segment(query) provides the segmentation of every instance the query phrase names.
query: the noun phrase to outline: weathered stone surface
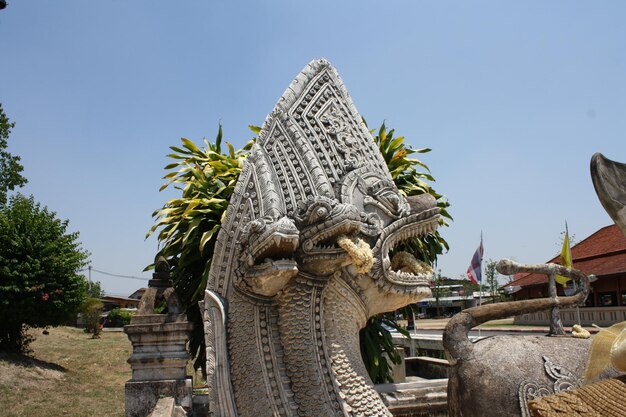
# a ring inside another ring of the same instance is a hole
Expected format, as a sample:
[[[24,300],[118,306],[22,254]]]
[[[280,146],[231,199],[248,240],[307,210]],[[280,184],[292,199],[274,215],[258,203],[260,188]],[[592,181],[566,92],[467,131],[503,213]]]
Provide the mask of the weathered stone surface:
[[[166,317],[150,317],[156,322],[150,323],[132,324],[125,327],[125,331],[133,345],[133,352],[128,360],[131,365],[133,381],[143,381],[167,379],[183,379],[187,377],[186,366],[190,356],[186,349],[186,345],[192,325],[188,322],[161,323]]]
[[[159,399],[156,405],[153,410],[148,417],[172,417],[174,411],[175,405],[175,401],[173,397],[166,397]]]
[[[425,380],[411,381],[400,383],[382,384],[376,385],[376,389],[382,397],[383,401],[394,417],[448,417],[447,402],[447,379],[434,379],[432,380]]]
[[[526,400],[528,396],[544,395],[576,386],[581,383],[591,340],[566,337],[534,336],[494,336],[475,343],[469,356],[449,369],[448,399],[450,408],[450,416],[476,417],[501,416],[529,416],[527,409]],[[571,374],[571,378],[556,379],[546,371],[546,357],[563,375]]]
[[[191,383],[191,379],[177,379],[173,380],[147,381],[128,381],[125,385],[125,413],[126,417],[145,417],[151,414],[160,398],[167,397],[171,397],[175,399],[175,403],[188,410],[192,409]]]
[[[179,300],[171,287],[169,276],[169,266],[162,257],[157,262],[153,279],[149,281],[150,286],[144,294],[141,300],[138,314],[134,315],[129,325],[125,326],[124,330],[133,346],[133,352],[128,360],[132,370],[132,379],[126,383],[125,403],[127,417],[144,417],[151,413],[160,397],[172,397],[176,404],[172,415],[180,415],[176,407],[181,406],[188,410],[192,407],[191,379],[187,377],[186,368],[190,356],[186,348],[189,334],[192,328],[181,308]],[[155,308],[159,305],[164,306],[167,311],[163,314],[155,314]],[[166,406],[168,402],[163,402],[161,408]]]
[[[257,142],[246,159],[219,234],[210,270],[204,307],[210,410],[220,416],[334,416],[388,416],[389,412],[374,389],[360,357],[358,333],[372,315],[398,308],[430,294],[429,283],[431,271],[418,271],[408,257],[392,263],[389,254],[400,241],[431,232],[437,227],[439,210],[433,198],[422,196],[408,199],[399,193],[380,154],[337,73],[327,61],[312,61],[290,85],[264,123]]]
[[[155,407],[148,417],[183,417],[187,416],[186,411],[181,407],[177,405],[173,397],[165,397],[159,399]]]
[[[591,176],[596,192],[601,203],[609,215],[626,236],[626,164],[613,161],[605,157],[600,153],[595,153],[591,160]]]
[[[470,329],[486,321],[531,312],[544,310],[556,306],[579,305],[585,302],[589,285],[588,277],[578,270],[554,264],[524,265],[502,259],[497,266],[499,272],[506,275],[522,272],[557,274],[578,280],[578,292],[572,296],[529,300],[501,303],[467,309],[456,315],[448,322],[443,337],[444,348],[450,364],[448,392],[449,412],[452,417],[471,417],[528,416],[527,400],[577,386],[583,374],[591,340],[560,336],[496,336],[473,343],[468,340],[467,335]]]

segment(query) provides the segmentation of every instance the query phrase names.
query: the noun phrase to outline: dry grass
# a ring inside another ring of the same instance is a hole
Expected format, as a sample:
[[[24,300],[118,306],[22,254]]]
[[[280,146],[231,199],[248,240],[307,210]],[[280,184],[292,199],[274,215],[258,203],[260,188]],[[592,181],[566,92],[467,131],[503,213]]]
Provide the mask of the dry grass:
[[[87,416],[110,417],[124,415],[124,383],[131,377],[130,367],[126,361],[133,349],[124,332],[104,332],[101,339],[93,339],[79,329],[67,327],[51,328],[47,336],[42,334],[40,330],[34,332],[38,339],[30,346],[33,350],[33,358],[0,354],[0,415],[8,417],[27,417]]]

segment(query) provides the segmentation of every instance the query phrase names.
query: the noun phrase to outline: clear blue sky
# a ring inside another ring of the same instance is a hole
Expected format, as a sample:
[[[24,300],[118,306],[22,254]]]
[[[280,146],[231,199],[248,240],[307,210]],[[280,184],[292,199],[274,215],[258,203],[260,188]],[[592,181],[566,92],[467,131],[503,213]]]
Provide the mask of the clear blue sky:
[[[512,257],[523,262],[543,262],[561,250],[557,244],[566,219],[578,241],[611,222],[595,196],[588,169],[591,154],[599,150],[611,159],[626,160],[626,3],[617,1],[434,2],[418,1],[215,2],[201,1],[12,1],[0,14],[0,99],[9,117],[17,123],[10,140],[10,151],[21,156],[29,183],[21,192],[33,195],[78,230],[95,268],[117,274],[150,277],[141,270],[151,262],[157,249],[156,239],[143,239],[152,222],[151,213],[175,194],[158,191],[169,146],[177,144],[182,136],[198,141],[213,137],[221,120],[227,137],[238,147],[251,137],[247,124],[261,124],[291,80],[313,58],[326,57],[337,67],[363,117],[373,126],[385,119],[415,147],[432,147],[433,151],[423,157],[437,179],[436,189],[448,196],[455,221],[442,232],[452,247],[438,262],[444,274],[455,278],[465,272],[483,231],[486,258]],[[144,282],[92,274],[110,293],[129,294]]]

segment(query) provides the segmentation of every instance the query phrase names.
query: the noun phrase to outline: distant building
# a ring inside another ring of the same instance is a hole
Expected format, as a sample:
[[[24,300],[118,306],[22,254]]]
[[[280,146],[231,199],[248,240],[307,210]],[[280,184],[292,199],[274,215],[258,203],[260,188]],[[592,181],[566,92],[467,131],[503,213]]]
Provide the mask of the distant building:
[[[585,307],[580,309],[581,320],[586,326],[594,323],[602,326],[626,320],[626,238],[615,224],[600,229],[571,248],[573,267],[580,270],[588,275],[595,275],[596,279],[591,284],[591,290]],[[512,295],[515,300],[519,300],[548,297],[548,277],[540,274],[516,274],[514,280],[505,286],[517,289]],[[525,324],[548,324],[547,313],[536,313],[516,317],[516,323]],[[563,309],[561,316],[565,325],[570,325],[576,322],[575,309]],[[565,295],[563,287],[557,284],[557,289],[559,297]],[[560,254],[547,262],[560,264]]]
[[[127,297],[116,296],[110,295],[106,295],[100,299],[103,302],[105,311],[109,311],[115,308],[128,309],[137,309],[139,305],[140,300],[147,288],[139,288]]]
[[[104,305],[104,311],[109,311],[115,308],[128,309],[137,309],[139,305],[139,299],[127,297],[115,296],[110,295],[106,295],[100,299]]]
[[[129,294],[129,298],[140,300],[147,289],[148,288],[143,287],[138,289],[130,295]]]
[[[445,279],[440,286],[430,286],[434,296],[420,300],[416,304],[419,309],[419,313],[420,317],[435,317],[439,315],[450,316],[459,312],[464,309],[476,306],[480,303],[481,293],[477,291],[466,290],[471,286],[470,280],[461,280]],[[482,302],[485,304],[491,301],[489,292],[482,291]],[[439,294],[438,301],[436,295]]]

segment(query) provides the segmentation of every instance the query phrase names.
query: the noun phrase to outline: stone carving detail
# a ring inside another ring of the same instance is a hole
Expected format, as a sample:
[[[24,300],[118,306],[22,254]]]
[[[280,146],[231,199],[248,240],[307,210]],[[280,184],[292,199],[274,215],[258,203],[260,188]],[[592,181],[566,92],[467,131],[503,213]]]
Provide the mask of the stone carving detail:
[[[549,309],[555,306],[583,305],[589,292],[589,278],[581,271],[555,264],[527,265],[504,259],[498,262],[496,268],[502,275],[512,275],[519,272],[566,276],[577,281],[577,292],[571,296],[513,301],[486,305],[467,309],[454,316],[448,323],[443,335],[443,345],[450,363],[448,387],[448,410],[451,417],[479,417],[522,416],[526,406],[526,397],[539,396],[551,390],[567,388],[584,370],[591,340],[565,337],[528,336],[499,336],[486,338],[474,343],[467,338],[470,329],[487,321],[502,318]],[[554,352],[560,352],[560,365],[566,365],[567,369],[553,365],[550,361],[540,359]],[[546,372],[551,379],[559,382],[550,386],[535,382],[545,380]]]
[[[552,385],[542,384],[535,381],[521,381],[518,392],[520,409],[522,417],[531,417],[532,415],[529,410],[528,405],[528,401],[573,389],[581,386],[581,380],[575,376],[573,372],[555,364],[547,357],[543,356],[545,371],[548,377],[554,381]]]
[[[423,268],[410,254],[391,259],[394,247],[404,240],[431,233],[438,225],[439,211],[433,198],[427,195],[406,199],[396,188],[381,156],[336,71],[327,61],[312,61],[294,80],[265,121],[257,142],[248,156],[230,202],[216,246],[207,284],[208,292],[204,302],[210,391],[210,411],[216,416],[358,416],[390,416],[374,389],[360,357],[358,333],[372,315],[395,309],[429,295],[430,270]]]

